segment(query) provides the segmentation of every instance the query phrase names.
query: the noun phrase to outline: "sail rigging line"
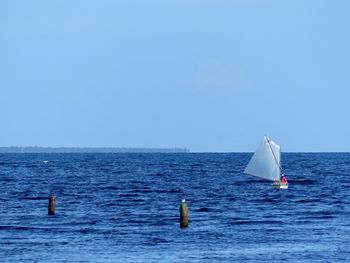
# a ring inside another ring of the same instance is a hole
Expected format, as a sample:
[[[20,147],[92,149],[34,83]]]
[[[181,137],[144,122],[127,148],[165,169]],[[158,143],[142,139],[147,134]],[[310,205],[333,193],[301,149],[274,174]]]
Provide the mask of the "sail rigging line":
[[[282,173],[282,168],[281,166],[277,160],[277,159],[272,148],[270,144],[270,139],[266,136],[265,136],[268,143],[270,149],[273,155],[274,159],[280,170],[281,175]]]

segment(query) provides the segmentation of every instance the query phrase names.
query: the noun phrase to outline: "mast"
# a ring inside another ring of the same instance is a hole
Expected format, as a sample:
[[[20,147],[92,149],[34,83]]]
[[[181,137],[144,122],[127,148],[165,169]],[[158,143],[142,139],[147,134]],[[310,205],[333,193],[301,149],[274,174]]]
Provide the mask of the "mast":
[[[272,148],[270,143],[270,139],[266,136],[265,135],[266,141],[267,139],[268,144],[273,156],[275,161],[279,168],[280,172],[280,176],[281,176],[282,170],[282,168],[276,157],[274,152]]]

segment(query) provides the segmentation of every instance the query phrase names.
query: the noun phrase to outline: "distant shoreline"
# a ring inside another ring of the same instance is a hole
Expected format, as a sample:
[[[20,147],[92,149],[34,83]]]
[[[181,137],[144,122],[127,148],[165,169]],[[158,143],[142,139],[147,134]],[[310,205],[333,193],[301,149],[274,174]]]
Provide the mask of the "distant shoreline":
[[[140,148],[118,147],[37,147],[0,147],[0,153],[188,153],[191,151],[186,148]]]

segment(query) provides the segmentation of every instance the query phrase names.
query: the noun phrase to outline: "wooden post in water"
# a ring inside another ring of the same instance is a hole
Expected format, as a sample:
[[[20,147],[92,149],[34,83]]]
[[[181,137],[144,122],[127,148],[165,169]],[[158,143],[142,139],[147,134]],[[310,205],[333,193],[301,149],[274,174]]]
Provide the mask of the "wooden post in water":
[[[183,199],[180,206],[180,227],[185,228],[183,227],[188,227],[189,223],[188,225],[188,207],[185,199]]]
[[[50,195],[48,206],[48,215],[55,215],[55,208],[56,202],[55,197],[54,195]]]

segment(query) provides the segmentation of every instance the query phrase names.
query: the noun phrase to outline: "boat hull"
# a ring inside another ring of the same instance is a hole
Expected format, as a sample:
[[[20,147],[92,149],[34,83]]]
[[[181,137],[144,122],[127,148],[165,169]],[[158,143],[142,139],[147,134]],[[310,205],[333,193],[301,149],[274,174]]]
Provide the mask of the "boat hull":
[[[274,183],[272,186],[273,188],[278,189],[288,189],[288,184],[280,183]]]

